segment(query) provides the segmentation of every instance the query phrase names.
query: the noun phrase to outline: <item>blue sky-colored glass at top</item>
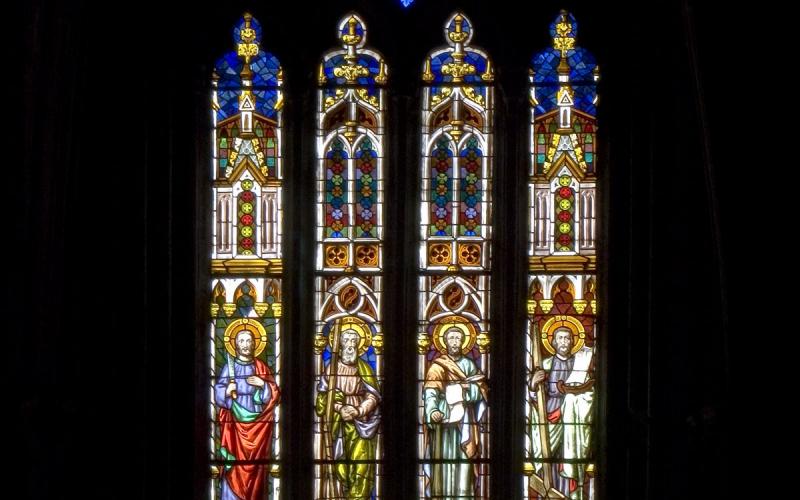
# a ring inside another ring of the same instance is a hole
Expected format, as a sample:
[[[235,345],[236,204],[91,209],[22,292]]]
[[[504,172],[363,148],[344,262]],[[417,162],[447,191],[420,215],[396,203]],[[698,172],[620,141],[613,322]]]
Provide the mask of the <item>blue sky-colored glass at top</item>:
[[[269,118],[276,118],[274,107],[278,97],[278,72],[280,68],[280,61],[272,54],[261,49],[257,56],[251,58],[250,68],[253,73],[253,79],[252,84],[256,98],[256,111],[260,114]],[[242,85],[240,75],[244,62],[243,58],[237,55],[236,50],[232,50],[219,59],[214,68],[219,77],[218,86],[218,99],[220,108],[217,112],[217,119],[222,120],[238,113],[238,99]],[[241,42],[240,33],[245,23],[243,16],[233,30],[234,46]],[[254,17],[251,21],[251,27],[256,33],[255,43],[261,43],[262,27]]]
[[[472,83],[485,84],[481,78],[481,76],[485,70],[487,65],[487,58],[467,47],[465,51],[464,61],[475,66],[476,70],[474,74],[464,76],[462,80],[466,83]],[[431,57],[431,68],[434,74],[434,83],[448,82],[452,82],[452,75],[441,75],[441,67],[445,64],[454,62],[451,56],[451,48],[449,47],[441,51],[435,52]]]
[[[596,115],[596,110],[593,101],[596,95],[596,87],[593,76],[593,71],[597,65],[595,58],[587,49],[579,48],[576,43],[576,48],[567,51],[567,58],[570,68],[570,83],[575,93],[575,108],[592,115]],[[557,69],[561,56],[560,50],[555,50],[552,46],[534,55],[531,63],[534,73],[533,83],[537,90],[536,95],[539,104],[536,109],[536,113],[545,113],[556,108],[556,95],[559,86]],[[568,14],[569,21],[572,25],[571,37],[577,37],[578,29],[578,24],[572,14]],[[553,38],[557,35],[556,26],[561,16],[559,15],[550,26],[550,34]]]
[[[371,55],[361,53],[359,57],[357,64],[368,68],[369,72],[369,76],[359,77],[357,80],[358,85],[367,86],[375,85],[375,77],[379,74],[380,68],[379,60]],[[346,85],[348,81],[343,77],[336,77],[333,72],[336,67],[346,65],[344,54],[337,54],[325,60],[324,67],[324,71],[328,84],[339,85]]]

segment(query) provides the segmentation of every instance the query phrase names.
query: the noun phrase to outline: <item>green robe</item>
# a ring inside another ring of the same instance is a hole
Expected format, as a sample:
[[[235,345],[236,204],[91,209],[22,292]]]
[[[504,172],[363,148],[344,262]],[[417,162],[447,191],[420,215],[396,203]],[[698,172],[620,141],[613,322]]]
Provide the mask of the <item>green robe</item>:
[[[333,442],[336,476],[342,488],[344,499],[370,499],[375,480],[375,467],[377,432],[380,421],[379,407],[377,405],[369,414],[349,422],[344,421],[338,412],[332,410],[332,423],[324,428],[330,430]],[[357,371],[360,381],[354,394],[344,394],[339,388],[334,391],[334,404],[345,404],[347,395],[365,397],[369,392],[380,401],[377,381],[371,366],[359,357],[357,365]],[[329,368],[319,385],[316,399],[315,410],[317,415],[324,419],[327,412]],[[327,458],[327,450],[323,452]],[[350,461],[360,461],[360,463],[354,463]]]

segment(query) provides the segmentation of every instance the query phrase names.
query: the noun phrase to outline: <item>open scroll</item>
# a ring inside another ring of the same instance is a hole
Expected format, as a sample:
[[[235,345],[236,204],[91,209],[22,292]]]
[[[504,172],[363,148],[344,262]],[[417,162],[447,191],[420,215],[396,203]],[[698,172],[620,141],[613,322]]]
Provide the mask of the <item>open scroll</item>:
[[[571,373],[564,382],[566,386],[575,385],[581,385],[586,382],[589,373],[589,369],[591,364],[593,352],[591,348],[584,346],[574,354],[574,362]]]
[[[462,421],[465,413],[464,400],[464,389],[461,384],[464,383],[473,383],[485,379],[485,374],[478,374],[466,378],[461,382],[454,384],[450,384],[445,387],[445,397],[449,410],[447,418],[442,423],[456,423]]]

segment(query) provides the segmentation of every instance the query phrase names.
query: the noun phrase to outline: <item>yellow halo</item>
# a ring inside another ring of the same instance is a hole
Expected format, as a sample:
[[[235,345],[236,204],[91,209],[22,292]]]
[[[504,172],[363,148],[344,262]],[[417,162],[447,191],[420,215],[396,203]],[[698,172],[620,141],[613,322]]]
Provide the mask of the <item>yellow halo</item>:
[[[372,331],[366,322],[360,318],[353,316],[347,316],[342,318],[338,318],[334,320],[332,328],[328,335],[328,343],[332,350],[335,336],[346,330],[353,330],[359,335],[358,354],[360,356],[364,354],[372,343]]]
[[[455,315],[451,315],[438,320],[434,328],[432,338],[434,346],[440,353],[447,354],[447,348],[444,337],[445,332],[453,327],[457,328],[463,332],[462,349],[462,354],[466,354],[472,350],[476,341],[477,333],[473,324],[467,319],[461,316]]]
[[[245,330],[250,332],[253,337],[255,345],[254,350],[254,357],[259,356],[265,349],[268,341],[267,337],[267,333],[264,327],[260,322],[253,319],[245,318],[233,320],[227,327],[223,336],[223,342],[228,353],[232,356],[236,356],[236,352],[235,345],[236,337],[240,332]]]
[[[555,331],[560,328],[566,328],[572,332],[573,340],[573,346],[570,354],[574,354],[584,346],[586,334],[582,323],[577,319],[572,316],[557,315],[548,319],[542,328],[540,336],[542,344],[549,353],[555,355],[555,350],[552,345],[552,338]]]

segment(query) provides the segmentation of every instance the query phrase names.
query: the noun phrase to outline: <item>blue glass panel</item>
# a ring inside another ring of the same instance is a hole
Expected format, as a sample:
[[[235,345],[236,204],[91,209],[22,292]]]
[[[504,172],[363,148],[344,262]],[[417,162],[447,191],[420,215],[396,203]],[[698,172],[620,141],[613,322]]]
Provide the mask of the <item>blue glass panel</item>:
[[[464,62],[474,65],[476,69],[475,74],[466,76],[463,81],[469,83],[482,83],[481,75],[485,72],[487,65],[487,59],[482,55],[468,48],[465,51]],[[441,75],[441,66],[454,62],[449,49],[438,53],[434,53],[431,57],[431,70],[434,75],[433,82],[437,83],[446,82],[452,82],[452,77],[448,75]]]
[[[253,80],[253,87],[274,87],[278,86],[278,72],[281,64],[273,54],[261,50],[258,55],[250,60],[250,69],[254,73]],[[218,84],[218,88],[241,88],[241,83],[240,75],[244,62],[239,56],[238,57],[235,51],[231,51],[217,61],[215,69],[220,78]]]
[[[469,49],[467,49],[464,61],[475,66],[476,70],[475,74],[466,76],[464,80],[465,82],[478,83],[482,82],[481,75],[485,72],[487,64],[487,60],[484,56]]]
[[[578,86],[574,87],[575,95],[574,94],[575,108],[585,112],[591,115],[596,115],[596,108],[593,102],[596,96],[596,89],[594,85],[587,85],[585,86]]]
[[[217,112],[217,120],[220,121],[239,113],[238,107],[240,91],[238,90],[224,90],[218,92],[218,101],[220,109]],[[277,90],[254,90],[253,93],[256,98],[256,112],[266,117],[275,119],[276,113],[274,107],[278,98],[278,94]]]
[[[575,92],[574,100],[576,109],[595,115],[596,110],[593,101],[596,94],[596,89],[593,72],[597,65],[594,56],[588,51],[582,48],[567,51],[567,60],[570,66],[570,82]],[[540,104],[536,108],[537,113],[544,113],[556,108],[556,95],[559,86],[557,68],[561,58],[560,51],[549,48],[536,54],[532,59],[532,67],[534,71],[533,84],[536,90],[536,97]]]
[[[549,48],[537,54],[532,58],[531,65],[535,73],[534,78],[534,83],[558,83],[557,67],[560,62],[560,51]],[[567,60],[570,66],[570,79],[572,83],[593,82],[593,71],[596,66],[596,61],[593,55],[588,51],[582,48],[578,48],[574,50],[567,51]]]
[[[359,54],[357,64],[366,67],[369,71],[369,75],[364,77],[360,77],[356,80],[359,85],[370,86],[376,85],[375,78],[380,72],[380,60],[368,54]],[[334,74],[334,69],[339,66],[348,65],[344,58],[344,54],[337,54],[325,60],[323,66],[323,71],[328,84],[339,85],[346,85],[348,81],[343,77],[336,77]]]
[[[238,113],[238,100],[239,90],[222,90],[218,92],[218,101],[220,108],[217,112],[217,120],[220,121]]]

